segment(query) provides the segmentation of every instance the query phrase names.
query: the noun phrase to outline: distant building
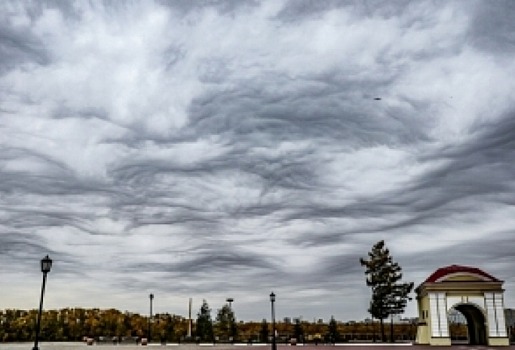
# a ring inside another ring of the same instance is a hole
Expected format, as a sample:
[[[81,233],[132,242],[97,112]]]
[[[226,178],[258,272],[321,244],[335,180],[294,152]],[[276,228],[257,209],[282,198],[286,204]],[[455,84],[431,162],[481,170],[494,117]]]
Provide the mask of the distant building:
[[[384,319],[384,323],[389,323],[391,322],[395,324],[416,324],[418,319],[417,317],[406,317],[404,318],[400,316],[402,315],[392,315],[394,316]],[[366,324],[371,324],[380,322],[379,320],[370,318],[365,318],[362,322]],[[359,323],[355,321],[354,321],[350,321],[349,324]]]
[[[408,318],[403,318],[401,319],[401,323],[406,324],[411,324],[416,325],[418,322],[418,317],[406,317]]]

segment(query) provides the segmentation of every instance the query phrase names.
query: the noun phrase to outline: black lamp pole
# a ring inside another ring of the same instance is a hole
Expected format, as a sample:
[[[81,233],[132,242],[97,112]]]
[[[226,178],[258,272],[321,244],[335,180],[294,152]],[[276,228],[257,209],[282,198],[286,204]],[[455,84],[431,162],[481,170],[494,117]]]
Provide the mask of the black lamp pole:
[[[276,338],[275,319],[275,311],[274,307],[275,299],[275,294],[272,292],[270,295],[271,307],[272,327],[272,346],[271,350],[277,350],[276,342]]]
[[[153,314],[152,305],[154,297],[154,295],[152,294],[149,295],[150,303],[150,315],[148,327],[148,341],[150,344],[151,340],[151,325]]]
[[[43,274],[43,279],[41,291],[39,309],[36,327],[36,332],[34,345],[33,350],[39,350],[38,345],[40,329],[42,313],[43,301],[46,283],[47,273],[50,272],[52,264],[52,260],[47,256],[41,260],[41,270]]]

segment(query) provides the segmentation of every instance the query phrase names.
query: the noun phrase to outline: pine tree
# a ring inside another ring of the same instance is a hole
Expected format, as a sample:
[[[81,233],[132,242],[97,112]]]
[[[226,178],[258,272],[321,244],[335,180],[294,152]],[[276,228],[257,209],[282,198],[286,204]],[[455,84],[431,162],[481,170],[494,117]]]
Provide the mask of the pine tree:
[[[216,323],[218,334],[224,335],[229,341],[231,337],[233,341],[236,336],[237,330],[236,321],[234,313],[229,304],[225,304],[222,308],[218,310],[216,319]]]
[[[211,317],[211,310],[206,300],[203,300],[199,313],[197,314],[196,329],[196,334],[200,341],[213,341],[213,325]]]
[[[389,316],[403,313],[408,300],[412,300],[409,295],[413,289],[414,284],[412,282],[406,283],[401,283],[402,275],[402,269],[392,258],[382,239],[374,245],[368,255],[368,259],[360,258],[361,265],[365,267],[366,283],[372,290],[372,294],[370,304],[368,311],[372,317],[380,320],[382,341],[386,340],[384,329],[384,320]]]
[[[330,342],[334,344],[335,343],[338,341],[339,341],[340,335],[338,331],[337,323],[333,315],[331,317],[328,328],[328,337]]]

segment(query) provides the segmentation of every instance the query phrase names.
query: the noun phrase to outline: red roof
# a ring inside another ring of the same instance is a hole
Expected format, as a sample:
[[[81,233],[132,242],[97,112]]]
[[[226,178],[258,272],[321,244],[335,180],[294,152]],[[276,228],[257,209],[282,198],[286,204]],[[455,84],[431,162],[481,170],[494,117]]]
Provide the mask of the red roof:
[[[493,282],[500,282],[498,279],[487,273],[475,267],[464,266],[456,265],[452,265],[444,267],[438,269],[426,279],[423,283],[433,283],[438,282],[444,277],[451,274],[460,273],[468,273],[478,275],[486,278]]]

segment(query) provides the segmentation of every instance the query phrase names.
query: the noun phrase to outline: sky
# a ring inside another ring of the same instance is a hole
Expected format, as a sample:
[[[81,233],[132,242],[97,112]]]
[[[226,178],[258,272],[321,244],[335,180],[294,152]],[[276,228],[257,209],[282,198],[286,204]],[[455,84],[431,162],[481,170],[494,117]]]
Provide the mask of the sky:
[[[259,320],[270,317],[269,292],[275,292],[277,318],[360,320],[366,318],[370,295],[360,261],[378,240],[384,240],[395,261],[403,267],[403,280],[420,284],[437,268],[453,264],[477,267],[504,281],[506,307],[515,307],[515,68],[515,1],[270,1],[165,1],[1,1],[0,14],[0,308],[37,309],[42,278],[39,262],[47,253],[54,261],[47,283],[44,306],[47,310],[74,307],[112,308],[148,314],[150,293],[154,293],[154,314],[167,312],[187,316],[189,298],[193,299],[194,316],[205,298],[215,314],[230,296],[238,320]],[[405,315],[416,316],[416,304],[411,301]]]

